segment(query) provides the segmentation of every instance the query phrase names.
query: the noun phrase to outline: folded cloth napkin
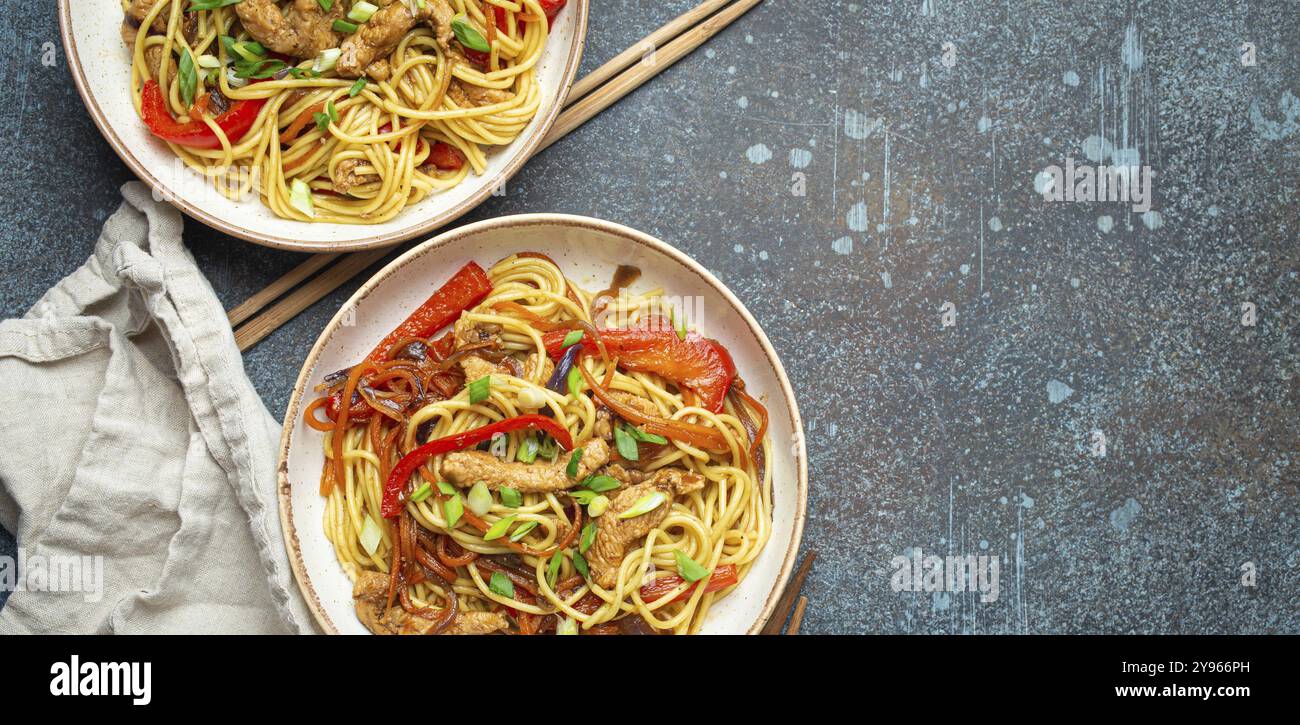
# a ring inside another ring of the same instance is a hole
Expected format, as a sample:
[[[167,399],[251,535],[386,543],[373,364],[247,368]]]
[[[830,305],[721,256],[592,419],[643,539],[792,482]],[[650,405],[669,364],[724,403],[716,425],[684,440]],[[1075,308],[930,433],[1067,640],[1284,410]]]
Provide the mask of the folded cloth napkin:
[[[312,618],[294,582],[283,544],[276,495],[276,460],[280,426],[267,411],[247,377],[224,310],[181,240],[182,222],[176,209],[152,199],[147,187],[133,182],[123,187],[125,202],[107,222],[88,262],[53,288],[21,319],[0,321],[0,399],[6,412],[0,419],[0,523],[16,534],[20,554],[16,590],[0,613],[0,633],[290,633],[315,631]]]

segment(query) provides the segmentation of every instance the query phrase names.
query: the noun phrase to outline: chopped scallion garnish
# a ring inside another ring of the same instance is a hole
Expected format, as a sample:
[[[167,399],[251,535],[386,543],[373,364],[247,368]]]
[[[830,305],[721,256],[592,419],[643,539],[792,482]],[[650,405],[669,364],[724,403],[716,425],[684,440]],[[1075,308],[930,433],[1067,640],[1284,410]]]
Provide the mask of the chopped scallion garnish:
[[[458,41],[467,48],[481,52],[490,52],[491,48],[484,37],[474,26],[470,24],[466,15],[462,13],[453,18],[451,22],[452,29]]]
[[[194,60],[188,49],[183,49],[178,68],[177,77],[181,99],[187,107],[193,104],[198,85],[198,79]]]
[[[606,511],[610,504],[610,499],[603,495],[596,495],[588,505],[588,514],[592,517],[601,517]]]
[[[368,554],[374,556],[382,539],[382,531],[379,526],[368,513],[364,518],[362,529],[359,536],[359,540],[363,548]]]
[[[573,330],[568,332],[562,342],[562,349],[567,348],[579,342],[583,339],[583,332],[580,330]]]
[[[309,217],[314,217],[314,205],[310,188],[307,183],[300,179],[293,179],[291,186],[290,198],[289,202],[291,206],[303,214]]]
[[[566,472],[570,478],[577,478],[584,449],[580,447],[574,450],[567,465]]]
[[[584,489],[576,489],[569,491],[571,497],[581,505],[589,505],[598,495],[596,492]]]
[[[490,394],[492,382],[490,375],[478,379],[470,383],[467,387],[469,402],[472,404],[477,404],[487,400]]]
[[[589,578],[589,567],[587,562],[581,553],[575,551],[572,556],[573,563],[575,568],[581,576],[585,579]]]
[[[621,457],[626,460],[633,461],[639,460],[639,453],[637,445],[637,440],[627,430],[625,426],[621,425],[616,425],[614,431],[614,435],[617,449]]]
[[[663,492],[656,491],[639,499],[628,509],[618,514],[618,519],[628,519],[647,514],[661,506],[668,499]]]
[[[535,521],[528,521],[518,526],[509,538],[513,542],[517,542],[524,538],[528,533],[539,524]]]
[[[577,621],[571,617],[566,616],[557,624],[556,633],[557,636],[564,635],[571,636],[579,634],[579,629]]]
[[[429,483],[425,482],[412,494],[410,501],[418,503],[424,501],[432,495],[433,490]]]
[[[594,492],[601,493],[614,490],[620,487],[619,481],[611,476],[610,475],[593,475],[584,480],[582,484],[583,488],[589,489]]]
[[[525,463],[533,463],[537,457],[540,447],[536,437],[532,436],[525,437],[518,450],[516,457],[518,461]]]
[[[353,5],[347,16],[351,20],[357,23],[363,23],[368,21],[379,8],[370,3],[363,0]]]
[[[493,501],[491,492],[483,481],[478,481],[471,489],[467,497],[467,504],[469,509],[479,517],[486,515],[491,508]]]
[[[637,441],[642,442],[661,445],[667,444],[668,440],[664,437],[660,435],[646,432],[631,426],[627,426],[628,431]]]
[[[446,524],[449,529],[454,528],[464,512],[464,505],[458,492],[452,492],[449,497],[444,503],[444,513],[446,520]]]
[[[360,92],[366,88],[368,80],[364,78],[358,78],[356,82],[349,88],[349,97],[356,97]]]
[[[558,576],[564,556],[562,552],[556,552],[551,558],[547,565],[546,578],[548,586],[554,589],[558,581]]]
[[[492,524],[489,528],[483,535],[483,539],[487,542],[502,537],[514,522],[517,516],[512,514],[503,518]]]
[[[333,20],[332,29],[336,32],[350,34],[355,33],[358,29],[359,25],[340,19]]]
[[[679,575],[685,580],[689,582],[695,582],[708,576],[710,572],[685,554],[678,550],[674,550],[675,557]]]
[[[457,493],[456,488],[447,482],[440,482],[436,485],[439,491],[446,495],[453,495]]]
[[[492,572],[489,582],[489,590],[500,596],[513,599],[514,597],[514,585],[510,578],[501,572]]]
[[[569,372],[567,379],[567,383],[570,395],[577,397],[581,392],[585,383],[581,373],[576,364]]]
[[[597,528],[594,523],[587,523],[582,530],[579,545],[579,552],[583,554],[592,546],[597,532]]]
[[[510,487],[500,487],[499,492],[502,504],[507,507],[516,508],[522,505],[522,496],[518,491]]]

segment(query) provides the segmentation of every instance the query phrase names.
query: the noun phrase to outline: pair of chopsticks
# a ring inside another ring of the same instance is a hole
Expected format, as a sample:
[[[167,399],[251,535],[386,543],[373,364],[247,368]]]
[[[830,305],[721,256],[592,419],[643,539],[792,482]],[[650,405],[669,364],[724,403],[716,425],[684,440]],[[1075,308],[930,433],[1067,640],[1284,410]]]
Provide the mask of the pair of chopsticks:
[[[776,635],[780,634],[793,635],[799,634],[805,610],[808,603],[808,598],[800,594],[805,580],[816,557],[816,551],[809,551],[791,579],[779,600],[772,616],[759,633],[765,635]]]
[[[537,149],[538,153],[611,105],[704,43],[760,2],[756,0],[706,0],[647,36],[576,83],[571,90],[564,109]],[[230,311],[228,315],[240,351],[247,350],[307,308],[385,257],[393,250],[383,249],[349,254],[316,254]]]

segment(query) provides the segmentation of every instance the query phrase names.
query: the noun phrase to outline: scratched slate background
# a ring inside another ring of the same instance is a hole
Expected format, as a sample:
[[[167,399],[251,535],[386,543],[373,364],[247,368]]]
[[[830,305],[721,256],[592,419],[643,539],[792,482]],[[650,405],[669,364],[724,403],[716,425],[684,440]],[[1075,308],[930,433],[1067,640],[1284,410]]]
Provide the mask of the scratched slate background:
[[[1293,2],[881,2],[768,0],[700,50],[532,161],[503,198],[491,199],[464,221],[517,212],[558,211],[605,217],[672,241],[715,272],[763,323],[787,366],[807,421],[813,490],[804,548],[818,550],[804,632],[1053,633],[1300,632],[1300,439],[1297,426],[1300,109],[1300,4]],[[60,48],[44,66],[46,43],[59,44],[53,3],[33,3],[0,29],[0,131],[6,139],[0,200],[0,315],[19,316],[47,288],[82,263],[130,173],[96,132],[72,85]],[[1036,174],[1069,158],[1078,164],[1136,159],[1154,172],[1153,214],[1138,215],[1116,202],[1047,204],[1035,190]],[[247,245],[187,219],[186,238],[225,304],[231,307],[300,261],[300,256]],[[355,288],[354,281],[309,310],[245,355],[248,371],[273,413],[282,415],[299,364],[330,315]],[[1000,558],[999,598],[984,604],[971,594],[894,592],[891,559],[920,549],[925,555],[982,554]],[[591,69],[691,5],[692,1],[594,0],[584,71]],[[1254,565],[1256,586],[1242,586],[1243,565]],[[1255,305],[1255,325],[1243,324],[1243,302]],[[4,534],[0,553],[13,556],[13,540]]]

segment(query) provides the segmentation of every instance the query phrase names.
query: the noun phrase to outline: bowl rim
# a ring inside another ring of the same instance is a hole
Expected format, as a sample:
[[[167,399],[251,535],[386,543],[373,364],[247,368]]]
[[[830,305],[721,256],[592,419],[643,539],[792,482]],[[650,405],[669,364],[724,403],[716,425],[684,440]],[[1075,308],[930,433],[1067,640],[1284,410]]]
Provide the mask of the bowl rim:
[[[499,186],[508,182],[538,150],[565,105],[573,85],[585,46],[588,23],[589,0],[573,0],[577,14],[574,41],[567,57],[555,101],[524,144],[497,175],[483,184],[482,188],[456,205],[428,219],[382,235],[350,241],[330,242],[313,242],[249,231],[201,209],[167,187],[144,166],[114,129],[91,93],[71,25],[71,0],[57,0],[61,41],[78,94],[100,133],[118,156],[136,176],[150,187],[157,198],[169,202],[188,216],[224,233],[262,246],[306,253],[359,251],[389,247],[447,225],[477,207]]]
[[[797,490],[792,535],[774,586],[767,596],[762,611],[746,634],[758,634],[770,619],[791,575],[800,547],[807,514],[808,492],[807,452],[802,420],[788,375],[769,339],[755,318],[733,293],[707,269],[677,248],[650,235],[618,223],[585,216],[556,213],[532,213],[491,218],[452,229],[417,245],[396,258],[373,275],[342,305],[322,331],[303,362],[287,407],[283,422],[277,469],[277,494],[284,543],[295,579],[318,625],[327,635],[339,633],[320,600],[307,572],[292,515],[292,495],[288,469],[289,452],[307,384],[327,343],[346,319],[346,315],[397,271],[426,253],[486,230],[548,225],[584,228],[615,235],[663,254],[683,265],[716,291],[740,316],[759,344],[763,355],[776,376],[795,436],[794,459],[797,476]]]

